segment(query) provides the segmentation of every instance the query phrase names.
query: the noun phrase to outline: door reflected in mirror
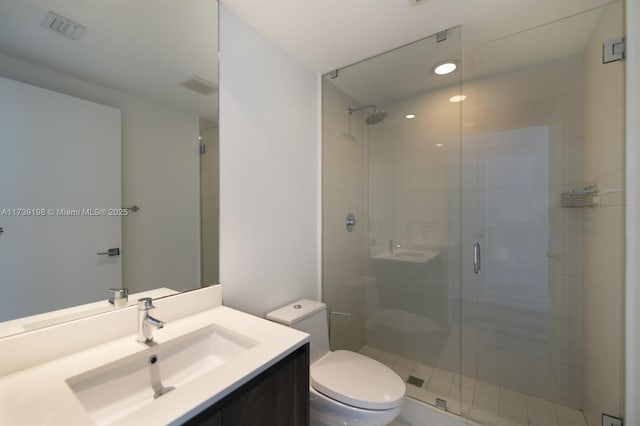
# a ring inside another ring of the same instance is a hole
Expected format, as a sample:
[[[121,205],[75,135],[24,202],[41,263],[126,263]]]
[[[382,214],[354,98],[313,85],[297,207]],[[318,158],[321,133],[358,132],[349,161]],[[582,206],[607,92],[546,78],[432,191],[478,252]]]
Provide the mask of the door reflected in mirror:
[[[0,163],[0,267],[0,337],[127,306],[127,302],[109,303],[114,294],[108,290],[126,288],[130,304],[141,296],[162,297],[218,282],[218,2],[214,0],[193,0],[188,3],[152,0],[123,3],[112,0],[85,0],[81,7],[72,0],[5,0],[0,5],[0,147]]]

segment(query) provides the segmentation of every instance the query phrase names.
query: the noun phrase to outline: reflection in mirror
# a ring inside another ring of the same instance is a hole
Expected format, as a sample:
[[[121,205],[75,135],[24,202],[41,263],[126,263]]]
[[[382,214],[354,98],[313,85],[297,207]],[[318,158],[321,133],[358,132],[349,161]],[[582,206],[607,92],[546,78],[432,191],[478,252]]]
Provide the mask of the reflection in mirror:
[[[140,296],[160,297],[218,282],[218,73],[217,38],[218,4],[216,0],[193,0],[187,3],[162,0],[127,2],[87,0],[80,5],[72,0],[4,0],[0,6],[0,178],[0,271],[0,337],[102,312],[135,303]]]

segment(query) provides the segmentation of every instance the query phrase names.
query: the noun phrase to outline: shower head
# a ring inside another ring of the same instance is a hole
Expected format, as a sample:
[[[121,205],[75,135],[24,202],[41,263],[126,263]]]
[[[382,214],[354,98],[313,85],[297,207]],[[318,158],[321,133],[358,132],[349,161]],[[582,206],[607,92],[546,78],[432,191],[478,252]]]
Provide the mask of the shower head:
[[[348,108],[349,114],[351,114],[356,111],[369,108],[373,109],[372,113],[368,114],[365,119],[366,125],[371,125],[378,124],[386,118],[387,114],[384,110],[379,110],[375,105],[367,105],[363,106],[351,108]]]
[[[384,111],[375,109],[373,113],[367,116],[365,120],[368,125],[373,125],[379,123],[385,119],[387,115],[388,114]]]

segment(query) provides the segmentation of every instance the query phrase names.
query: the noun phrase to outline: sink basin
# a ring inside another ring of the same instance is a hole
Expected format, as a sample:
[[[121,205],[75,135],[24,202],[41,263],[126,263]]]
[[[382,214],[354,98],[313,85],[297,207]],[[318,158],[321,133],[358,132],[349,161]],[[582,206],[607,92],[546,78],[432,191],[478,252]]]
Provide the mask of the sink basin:
[[[439,252],[435,251],[423,251],[402,249],[398,249],[393,252],[394,253],[386,252],[371,257],[375,259],[393,261],[413,263],[426,263],[432,260],[438,256]]]
[[[231,359],[247,351],[259,342],[220,326],[210,325],[184,335],[152,346],[142,352],[126,357],[68,379],[67,383],[97,425],[106,425],[114,423],[132,413],[146,407],[162,396],[186,384],[219,367]]]

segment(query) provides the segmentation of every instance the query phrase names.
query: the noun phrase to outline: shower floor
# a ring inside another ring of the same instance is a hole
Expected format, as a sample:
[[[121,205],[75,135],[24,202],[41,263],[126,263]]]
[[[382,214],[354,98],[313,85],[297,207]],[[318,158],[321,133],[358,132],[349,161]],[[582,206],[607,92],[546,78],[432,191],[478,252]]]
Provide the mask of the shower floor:
[[[465,416],[483,425],[499,426],[516,425],[541,426],[588,426],[583,413],[579,410],[534,397],[502,387],[421,363],[366,345],[358,351],[385,364],[394,370],[406,382],[412,377],[420,380],[414,384],[406,384],[408,396],[436,406],[436,398],[446,400],[449,411],[456,413],[465,412]]]

